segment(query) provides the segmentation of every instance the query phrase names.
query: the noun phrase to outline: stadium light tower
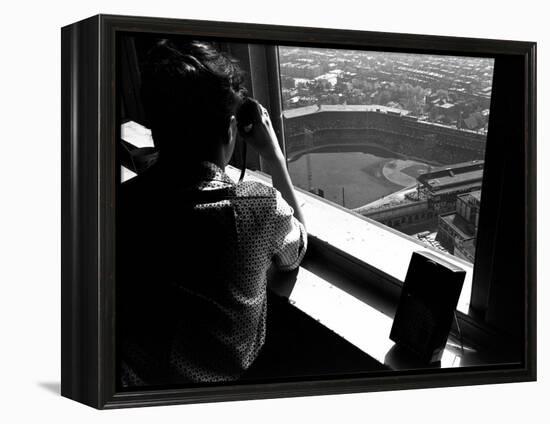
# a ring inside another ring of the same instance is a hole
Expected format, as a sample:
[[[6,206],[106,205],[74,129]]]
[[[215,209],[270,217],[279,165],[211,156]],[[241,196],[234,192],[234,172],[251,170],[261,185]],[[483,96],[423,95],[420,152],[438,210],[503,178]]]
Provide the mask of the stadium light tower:
[[[311,156],[310,154],[306,154],[306,159],[307,177],[308,191],[311,191],[312,189],[312,179],[311,160]]]

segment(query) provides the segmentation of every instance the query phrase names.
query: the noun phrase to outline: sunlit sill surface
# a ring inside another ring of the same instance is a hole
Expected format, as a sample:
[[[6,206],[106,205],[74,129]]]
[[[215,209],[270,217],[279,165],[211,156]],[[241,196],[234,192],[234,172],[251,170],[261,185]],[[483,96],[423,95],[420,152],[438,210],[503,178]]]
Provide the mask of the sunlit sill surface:
[[[378,269],[400,281],[404,281],[411,255],[416,250],[429,250],[442,258],[463,268],[466,272],[466,277],[458,308],[460,312],[468,313],[473,268],[470,264],[427,248],[411,239],[385,227],[374,223],[348,212],[306,193],[298,192],[298,197],[307,222],[308,232],[317,238]],[[393,369],[402,369],[411,367],[392,361],[391,353],[394,342],[389,339],[393,318],[374,305],[337,287],[319,273],[314,273],[300,266],[295,284],[289,299],[293,305],[372,357]],[[460,344],[449,338],[440,366],[442,368],[460,367],[482,365],[480,357],[472,348],[465,346],[461,349]],[[122,139],[138,147],[148,147],[153,145],[149,130],[134,122],[128,122],[122,126]],[[260,172],[247,171],[245,179],[258,181],[270,184],[270,177]],[[226,172],[235,182],[239,178],[240,170],[228,165]],[[125,181],[134,177],[134,173],[123,167],[121,167],[121,180]]]

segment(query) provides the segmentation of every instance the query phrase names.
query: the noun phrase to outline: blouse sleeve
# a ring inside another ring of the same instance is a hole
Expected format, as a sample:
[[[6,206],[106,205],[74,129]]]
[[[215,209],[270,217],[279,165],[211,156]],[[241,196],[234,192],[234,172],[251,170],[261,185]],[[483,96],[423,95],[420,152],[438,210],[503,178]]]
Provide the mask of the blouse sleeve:
[[[292,270],[298,267],[304,256],[307,248],[307,234],[304,225],[293,216],[294,210],[282,197],[279,191],[275,190],[276,194],[275,199],[276,203],[273,220],[274,235],[273,239],[274,243],[274,254],[273,259],[278,268],[282,270]]]

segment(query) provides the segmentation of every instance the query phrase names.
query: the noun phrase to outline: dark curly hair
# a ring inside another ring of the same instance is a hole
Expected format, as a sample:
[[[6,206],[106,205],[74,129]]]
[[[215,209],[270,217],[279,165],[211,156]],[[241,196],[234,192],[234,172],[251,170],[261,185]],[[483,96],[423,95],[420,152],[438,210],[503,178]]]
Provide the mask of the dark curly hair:
[[[148,53],[146,61],[142,69],[142,82],[141,93],[146,116],[161,157],[175,154],[204,159],[213,152],[219,143],[227,139],[229,121],[246,94],[243,84],[243,74],[236,61],[204,42],[192,41],[176,46],[167,40],[159,40]]]

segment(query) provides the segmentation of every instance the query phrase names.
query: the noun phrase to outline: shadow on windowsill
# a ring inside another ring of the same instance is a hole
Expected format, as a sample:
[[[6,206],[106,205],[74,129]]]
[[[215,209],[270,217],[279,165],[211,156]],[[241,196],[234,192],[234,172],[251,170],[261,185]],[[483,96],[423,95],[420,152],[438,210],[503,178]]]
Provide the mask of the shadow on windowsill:
[[[60,382],[56,381],[57,382],[38,382],[37,385],[43,389],[57,395],[60,395]]]

